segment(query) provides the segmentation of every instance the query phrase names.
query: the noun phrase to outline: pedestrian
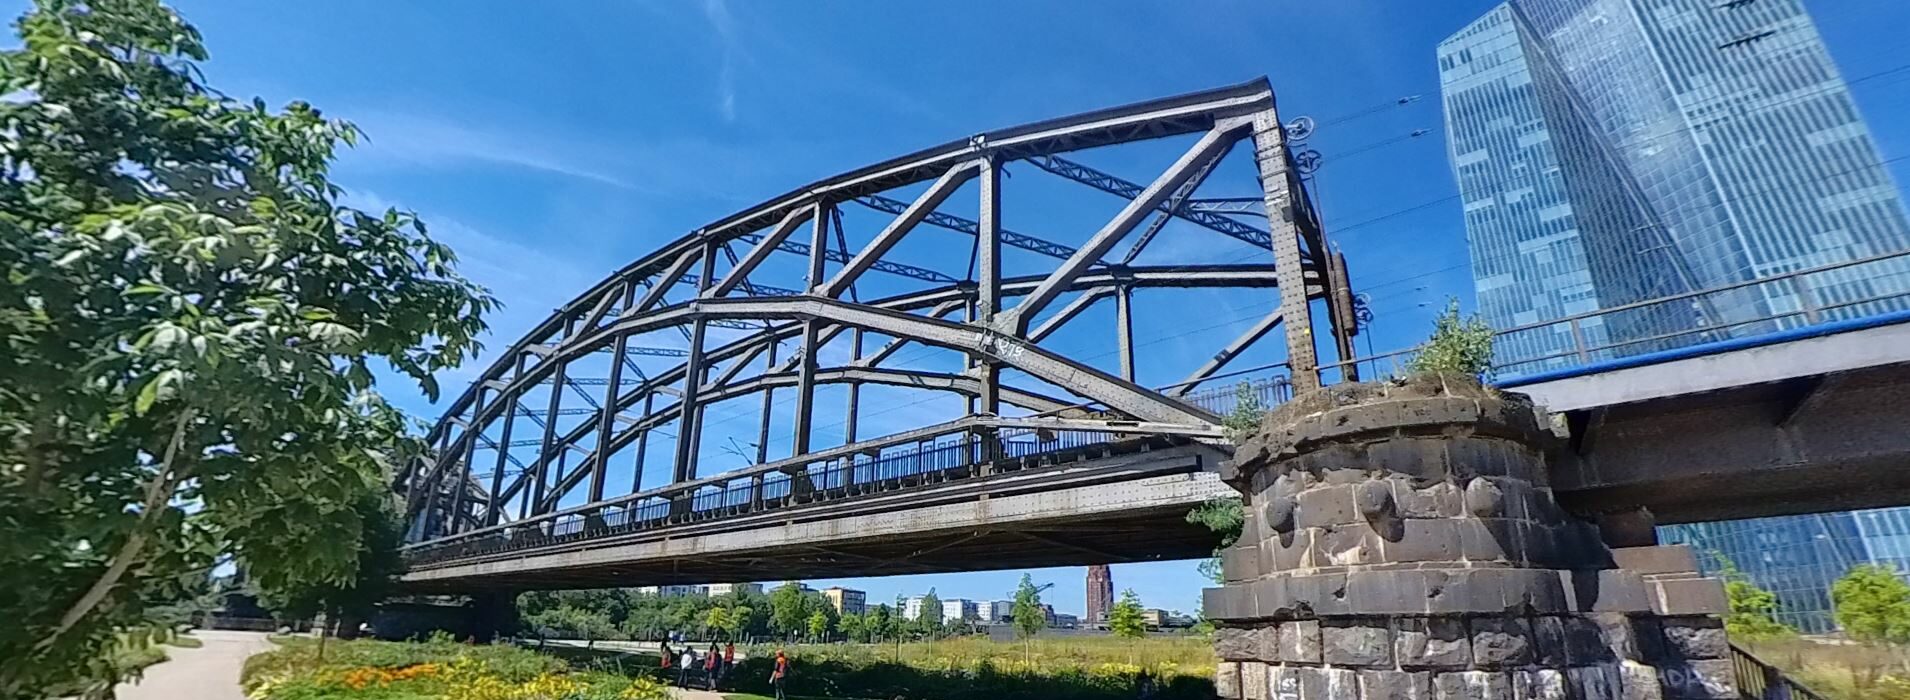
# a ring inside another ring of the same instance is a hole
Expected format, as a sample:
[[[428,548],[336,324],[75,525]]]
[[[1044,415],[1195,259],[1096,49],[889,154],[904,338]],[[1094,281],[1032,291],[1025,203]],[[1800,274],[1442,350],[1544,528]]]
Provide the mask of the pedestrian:
[[[719,675],[722,669],[723,660],[716,643],[712,641],[709,646],[704,663],[706,690],[715,691]]]
[[[726,643],[724,654],[723,672],[726,675],[728,671],[734,668],[735,664],[735,645],[733,641]]]
[[[681,655],[677,679],[677,687],[689,690],[689,682],[696,666],[696,659],[694,647],[686,644]]]
[[[788,658],[782,649],[778,649],[775,654],[773,669],[770,680],[775,700],[785,700],[785,684],[790,671]]]
[[[667,638],[660,642],[660,668],[668,670],[671,667],[673,659],[673,653]]]

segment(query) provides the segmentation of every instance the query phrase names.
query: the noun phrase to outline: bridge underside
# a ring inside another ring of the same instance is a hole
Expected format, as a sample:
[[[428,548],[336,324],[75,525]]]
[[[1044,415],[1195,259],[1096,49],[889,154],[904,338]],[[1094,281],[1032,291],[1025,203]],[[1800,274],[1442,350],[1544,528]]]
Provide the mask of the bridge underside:
[[[1553,463],[1553,483],[1565,505],[1581,512],[1619,511],[1643,506],[1662,524],[1775,516],[1910,504],[1910,365],[1895,360],[1910,343],[1910,325],[1894,324],[1601,372],[1514,388],[1565,414],[1573,437],[1567,453]]]
[[[558,542],[486,555],[456,557],[440,565],[417,565],[403,578],[407,588],[419,592],[585,588],[875,576],[1197,558],[1209,555],[1217,542],[1213,533],[1184,519],[1192,506],[1231,491],[1211,473],[1225,453],[1196,442],[973,477],[922,475],[927,483],[897,484],[895,493],[828,494],[768,512],[681,523],[619,535],[605,531],[570,544]]]

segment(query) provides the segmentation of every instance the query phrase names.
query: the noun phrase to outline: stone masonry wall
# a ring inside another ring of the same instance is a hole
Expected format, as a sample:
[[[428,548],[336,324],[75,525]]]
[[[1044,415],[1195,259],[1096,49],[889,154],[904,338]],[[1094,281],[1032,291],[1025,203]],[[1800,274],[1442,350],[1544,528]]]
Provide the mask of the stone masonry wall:
[[[1502,395],[1468,382],[1432,382],[1341,385],[1307,394],[1275,410],[1241,446],[1222,476],[1244,494],[1248,518],[1240,541],[1223,553],[1224,586],[1206,591],[1205,616],[1216,621],[1217,688],[1228,700],[1403,699],[1407,700],[1735,698],[1731,663],[1720,619],[1725,607],[1721,583],[1696,576],[1687,550],[1657,546],[1619,551],[1640,568],[1622,568],[1594,525],[1559,508],[1546,481],[1545,451],[1556,441],[1543,414],[1518,395]]]

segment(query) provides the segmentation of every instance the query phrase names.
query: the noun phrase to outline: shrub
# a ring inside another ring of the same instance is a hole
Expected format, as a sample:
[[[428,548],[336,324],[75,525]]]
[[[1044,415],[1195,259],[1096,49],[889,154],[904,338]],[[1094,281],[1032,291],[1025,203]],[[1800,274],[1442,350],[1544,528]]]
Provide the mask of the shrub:
[[[1493,330],[1479,315],[1462,318],[1458,299],[1450,298],[1446,310],[1435,319],[1433,333],[1428,341],[1408,363],[1409,373],[1416,375],[1460,375],[1481,379],[1490,371],[1493,345]]]

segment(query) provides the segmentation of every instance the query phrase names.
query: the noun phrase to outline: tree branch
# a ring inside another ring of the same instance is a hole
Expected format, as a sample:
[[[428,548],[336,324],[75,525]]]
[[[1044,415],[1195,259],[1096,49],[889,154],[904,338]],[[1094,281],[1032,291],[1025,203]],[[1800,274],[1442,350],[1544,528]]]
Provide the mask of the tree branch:
[[[175,467],[188,427],[196,414],[189,408],[180,414],[158,471],[148,486],[141,514],[131,534],[109,561],[106,569],[87,591],[64,613],[57,627],[35,645],[36,650],[46,650],[101,603],[138,559],[157,519],[156,515],[170,499],[186,470]]]

